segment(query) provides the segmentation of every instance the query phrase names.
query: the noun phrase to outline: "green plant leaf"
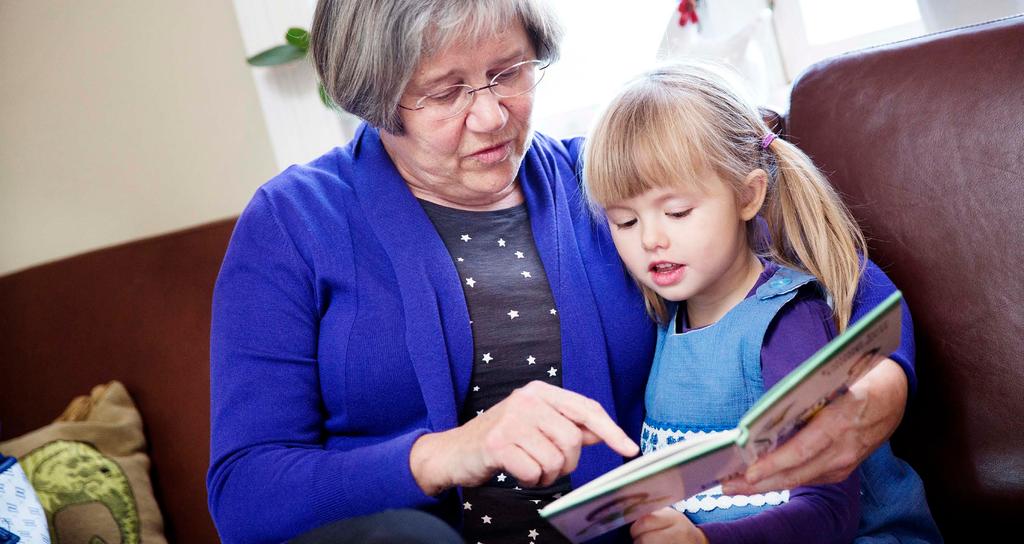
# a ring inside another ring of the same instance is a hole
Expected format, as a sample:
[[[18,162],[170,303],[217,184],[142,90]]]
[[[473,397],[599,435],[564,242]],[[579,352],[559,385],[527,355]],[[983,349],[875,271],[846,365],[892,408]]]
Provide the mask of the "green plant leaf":
[[[337,110],[341,110],[333,101],[322,84],[318,84],[318,91],[322,104],[330,109]]]
[[[256,66],[272,66],[286,63],[301,59],[306,56],[306,51],[291,44],[284,44],[261,52],[247,59],[248,64]]]
[[[288,43],[305,51],[307,51],[309,46],[309,33],[305,29],[297,27],[293,27],[288,29],[285,35],[285,38]]]

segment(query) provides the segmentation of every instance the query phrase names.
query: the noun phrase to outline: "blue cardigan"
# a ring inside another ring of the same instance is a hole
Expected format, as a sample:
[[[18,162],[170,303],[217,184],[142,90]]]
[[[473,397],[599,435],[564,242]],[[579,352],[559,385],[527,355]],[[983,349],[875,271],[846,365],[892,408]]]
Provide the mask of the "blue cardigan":
[[[211,464],[207,479],[211,512],[223,542],[279,542],[338,519],[401,507],[425,508],[458,525],[457,492],[451,491],[434,498],[424,495],[413,479],[408,460],[412,443],[424,433],[454,428],[471,377],[473,348],[469,318],[459,278],[444,244],[386,153],[376,130],[363,124],[347,147],[337,148],[307,165],[291,167],[260,188],[238,220],[215,287],[211,336]],[[588,215],[576,176],[581,140],[559,141],[535,134],[519,174],[535,240],[560,315],[564,387],[596,400],[631,436],[638,438],[643,415],[643,392],[654,348],[654,328],[644,311],[641,296],[620,263],[605,226]],[[621,457],[602,444],[585,448],[572,479],[574,488],[623,463]],[[894,287],[872,264],[863,289],[866,301],[855,312],[868,310]],[[904,329],[904,345],[897,357],[913,380],[913,334]]]

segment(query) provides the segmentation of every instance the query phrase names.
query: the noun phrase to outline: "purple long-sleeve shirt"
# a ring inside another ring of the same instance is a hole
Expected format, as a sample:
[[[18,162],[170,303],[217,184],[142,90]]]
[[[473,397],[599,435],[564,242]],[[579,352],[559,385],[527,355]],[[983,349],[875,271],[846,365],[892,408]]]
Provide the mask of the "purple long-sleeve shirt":
[[[711,544],[729,543],[776,542],[800,542],[804,544],[832,542],[851,542],[855,536],[860,515],[859,480],[855,472],[845,480],[836,484],[798,487],[791,490],[788,502],[748,517],[733,521],[706,523],[699,526]],[[823,299],[809,294],[801,294],[781,310],[766,332],[761,351],[762,378],[766,389],[771,387],[830,340],[836,336],[836,329],[831,317],[831,311]],[[753,296],[756,290],[774,274],[779,266],[767,261],[764,270],[747,296]]]

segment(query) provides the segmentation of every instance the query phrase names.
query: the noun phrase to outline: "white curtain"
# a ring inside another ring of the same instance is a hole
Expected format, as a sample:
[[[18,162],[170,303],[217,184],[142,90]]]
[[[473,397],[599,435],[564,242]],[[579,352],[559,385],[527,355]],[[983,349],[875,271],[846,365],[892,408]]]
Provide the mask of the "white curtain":
[[[691,58],[709,59],[730,66],[740,74],[754,104],[782,108],[788,93],[788,80],[784,71],[773,26],[772,13],[766,0],[706,0],[700,3],[698,10],[699,26],[691,24],[679,26],[677,13],[670,16],[658,54],[666,60],[685,60]]]

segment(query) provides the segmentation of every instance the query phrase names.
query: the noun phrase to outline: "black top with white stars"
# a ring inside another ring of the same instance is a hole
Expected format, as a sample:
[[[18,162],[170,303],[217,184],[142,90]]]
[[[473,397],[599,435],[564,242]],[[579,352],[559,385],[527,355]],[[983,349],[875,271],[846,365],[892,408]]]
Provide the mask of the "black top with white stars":
[[[481,212],[452,209],[421,200],[422,205],[449,251],[460,276],[469,312],[474,345],[474,363],[469,392],[460,412],[460,424],[475,417],[505,398],[515,389],[537,379],[561,387],[561,344],[558,314],[542,263],[536,250],[526,205],[501,210]],[[571,489],[567,476],[546,488],[521,488],[511,475],[501,472],[481,487],[463,489],[463,535],[468,542],[485,544],[566,542],[560,534],[537,514],[538,510]]]

